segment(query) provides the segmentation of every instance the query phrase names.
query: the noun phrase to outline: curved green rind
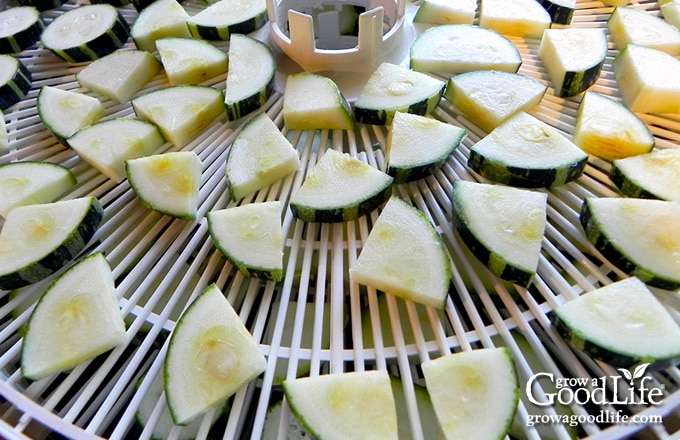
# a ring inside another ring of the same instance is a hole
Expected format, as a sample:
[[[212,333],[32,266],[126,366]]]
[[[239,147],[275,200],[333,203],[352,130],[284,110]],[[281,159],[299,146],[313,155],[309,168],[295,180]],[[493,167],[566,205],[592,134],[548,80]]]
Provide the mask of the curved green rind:
[[[598,79],[604,63],[601,62],[583,71],[573,72],[575,71],[569,71],[565,73],[564,79],[558,94],[559,97],[570,97],[575,96],[591,87]]]
[[[292,202],[289,204],[294,217],[306,222],[336,223],[354,220],[371,212],[376,209],[389,199],[392,193],[392,187],[391,183],[368,198],[350,206],[327,208],[320,208],[302,205]]]
[[[214,40],[228,41],[231,35],[236,33],[241,34],[249,34],[263,27],[268,21],[267,13],[264,10],[261,14],[239,23],[224,25],[216,25],[212,26],[199,24],[188,20],[187,24],[189,31],[194,38],[208,40]]]
[[[546,10],[549,14],[551,18],[552,23],[567,25],[571,23],[573,16],[574,8],[562,5],[556,2],[549,0],[537,0]]]
[[[623,173],[621,171],[614,161],[610,170],[610,179],[619,190],[625,195],[632,198],[658,199],[663,200],[663,198],[649,191],[635,182]]]
[[[12,35],[0,38],[0,53],[18,53],[38,42],[45,27],[44,21],[40,15],[38,15],[38,20],[25,29],[22,30]],[[38,8],[32,6],[37,12]]]
[[[585,200],[580,211],[579,218],[588,241],[609,261],[618,268],[629,275],[639,278],[641,281],[651,286],[669,290],[674,290],[680,288],[680,280],[663,277],[646,268],[642,267],[636,262],[630,259],[617,247],[608,238],[601,230],[597,221],[593,217],[588,205],[588,201]]]
[[[444,93],[446,83],[444,83],[439,93],[409,105],[398,108],[383,109],[363,107],[354,105],[354,120],[357,122],[372,125],[390,125],[396,112],[403,112],[423,116],[427,115],[433,111],[439,103]]]
[[[274,93],[274,86],[275,78],[273,75],[272,77],[266,86],[253,95],[237,102],[229,103],[225,103],[227,119],[230,121],[235,121],[261,108]]]
[[[32,86],[32,75],[30,71],[20,59],[14,57],[18,63],[18,67],[14,75],[7,83],[0,85],[0,110],[4,110],[19,102],[26,97]],[[13,55],[4,55],[8,57]]]
[[[60,245],[41,260],[31,263],[12,273],[0,275],[0,290],[10,290],[26,286],[44,279],[58,271],[75,258],[85,247],[97,230],[104,216],[104,210],[98,199],[94,198],[89,209],[78,226]]]

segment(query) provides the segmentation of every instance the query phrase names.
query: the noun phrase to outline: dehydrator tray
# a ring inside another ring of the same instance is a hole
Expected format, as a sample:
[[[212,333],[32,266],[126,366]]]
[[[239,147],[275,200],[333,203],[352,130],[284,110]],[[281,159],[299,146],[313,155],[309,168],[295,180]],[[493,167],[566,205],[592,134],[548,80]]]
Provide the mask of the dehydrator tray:
[[[166,428],[167,438],[186,438],[186,430],[172,427],[164,416],[165,398],[152,392],[153,379],[160,377],[170,331],[181,312],[209,284],[216,283],[245,322],[268,361],[266,372],[232,397],[225,409],[204,416],[192,438],[261,438],[297,438],[289,408],[281,401],[280,379],[298,374],[315,375],[377,369],[387,370],[396,380],[403,438],[432,438],[433,416],[422,397],[424,382],[419,363],[449,353],[485,347],[508,346],[519,371],[521,400],[511,434],[518,438],[676,438],[680,433],[680,369],[676,366],[646,372],[646,385],[662,390],[663,400],[659,405],[638,405],[634,400],[535,405],[528,400],[527,382],[538,373],[575,384],[577,379],[606,381],[608,393],[629,388],[620,371],[570,348],[551,325],[547,316],[551,309],[581,294],[626,276],[590,246],[577,217],[584,196],[621,196],[609,179],[609,164],[593,157],[579,180],[548,191],[548,222],[536,279],[527,290],[498,280],[467,250],[452,227],[450,192],[455,179],[480,180],[466,165],[470,147],[485,134],[442,99],[433,117],[467,129],[467,137],[443,167],[431,177],[395,187],[395,194],[422,210],[440,231],[454,264],[453,283],[445,310],[435,310],[350,283],[347,274],[378,215],[379,210],[357,220],[334,224],[300,222],[285,208],[282,218],[285,241],[284,279],[278,283],[246,278],[215,249],[209,237],[205,213],[236,204],[229,200],[224,171],[228,147],[247,119],[215,122],[185,148],[196,152],[204,165],[197,221],[173,219],[142,207],[127,182],[113,183],[64,146],[42,124],[36,112],[36,94],[43,84],[83,92],[74,78],[83,65],[68,65],[37,44],[18,55],[33,73],[33,86],[27,98],[4,112],[11,146],[0,158],[0,163],[34,160],[63,164],[75,173],[79,182],[64,198],[92,195],[100,199],[106,211],[104,221],[85,253],[103,251],[116,276],[116,290],[127,325],[127,343],[69,372],[35,382],[23,380],[19,366],[22,329],[47,280],[14,294],[0,291],[0,438],[134,439],[151,437],[157,429]],[[281,200],[285,205],[322,152],[332,147],[384,170],[385,127],[362,125],[355,131],[285,131],[282,120],[282,81],[293,66],[281,58],[277,91],[263,108],[300,153],[301,171],[237,203]],[[550,86],[543,101],[529,112],[571,137],[580,97],[558,99]],[[655,135],[658,148],[677,148],[680,141],[679,115],[640,115]],[[578,1],[571,27],[604,27],[612,8],[595,1]],[[522,55],[521,73],[550,83],[537,55],[538,41],[510,37]],[[618,98],[611,62],[617,51],[610,40],[605,66],[592,90]],[[680,319],[678,292],[655,291],[676,319]],[[105,101],[106,118],[133,116],[132,106]],[[404,28],[408,39],[419,31],[410,21],[417,3],[409,3]],[[631,2],[631,6],[659,14],[657,0]],[[144,92],[169,85],[162,71],[145,87]],[[533,395],[556,393],[549,382],[541,381],[533,386]],[[78,5],[72,1],[44,14],[46,21]],[[199,0],[186,0],[183,4],[192,14],[206,6]],[[138,13],[130,5],[119,8],[131,24]],[[137,419],[141,405],[150,405],[144,425]],[[270,44],[267,26],[253,35]],[[224,89],[224,76],[206,84]]]

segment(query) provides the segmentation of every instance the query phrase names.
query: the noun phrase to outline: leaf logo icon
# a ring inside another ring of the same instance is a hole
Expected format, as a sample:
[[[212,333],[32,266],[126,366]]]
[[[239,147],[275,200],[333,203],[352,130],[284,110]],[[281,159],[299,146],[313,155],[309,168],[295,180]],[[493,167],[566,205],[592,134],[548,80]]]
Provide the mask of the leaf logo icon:
[[[646,364],[641,364],[634,369],[633,373],[626,369],[618,369],[622,374],[629,382],[632,387],[634,380],[641,377],[645,374],[646,370],[650,363],[644,363]]]
[[[633,376],[630,371],[629,371],[625,369],[621,368],[619,369],[618,369],[627,380],[632,384],[633,378]]]

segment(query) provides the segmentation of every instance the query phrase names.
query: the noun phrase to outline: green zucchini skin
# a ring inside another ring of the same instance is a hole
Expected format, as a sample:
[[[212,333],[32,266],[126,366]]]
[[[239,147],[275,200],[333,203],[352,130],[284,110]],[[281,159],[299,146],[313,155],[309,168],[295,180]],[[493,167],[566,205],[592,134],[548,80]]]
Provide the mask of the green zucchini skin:
[[[322,209],[305,206],[290,202],[290,207],[294,217],[306,222],[337,223],[354,220],[375,210],[389,199],[392,194],[392,185],[389,185],[362,202],[355,206],[338,208]]]
[[[354,111],[354,118],[356,122],[371,125],[389,125],[394,117],[394,113],[398,111],[424,116],[430,113],[438,104],[445,90],[443,86],[440,93],[432,97],[413,103],[407,107],[403,108],[382,109],[370,108],[355,106]]]
[[[228,41],[231,35],[235,33],[242,34],[249,34],[261,28],[269,21],[266,13],[264,13],[240,23],[224,26],[206,26],[190,22],[187,23],[191,35],[195,38],[215,41],[216,40]]]
[[[625,255],[615,246],[608,239],[599,229],[586,200],[582,205],[579,215],[579,219],[589,242],[610,262],[624,272],[631,276],[635,276],[648,285],[662,289],[669,290],[674,290],[680,288],[680,282],[661,277],[639,266]]]
[[[27,28],[7,37],[0,38],[0,53],[7,54],[14,53],[18,53],[38,42],[45,27],[44,21],[37,8],[33,6],[28,6],[35,9],[38,15],[38,19]]]
[[[64,4],[67,0],[17,0],[18,4],[25,6],[31,6],[35,7],[40,11],[45,11],[58,8]]]
[[[225,103],[227,119],[230,121],[235,121],[259,109],[264,105],[274,92],[275,77],[272,77],[266,86],[255,94],[249,97],[234,103]]]
[[[24,287],[47,278],[62,268],[68,263],[77,257],[94,235],[104,216],[104,210],[98,199],[94,198],[89,210],[84,217],[78,228],[71,233],[68,238],[48,255],[39,261],[30,264],[12,273],[0,275],[0,290],[10,290]]]
[[[663,198],[645,189],[623,174],[619,168],[613,162],[610,172],[610,179],[621,192],[628,197],[634,198],[657,199],[661,199]]]
[[[571,23],[573,17],[574,9],[570,7],[562,5],[557,2],[554,2],[550,0],[537,0],[546,10],[549,14],[553,23],[567,25]]]
[[[411,182],[431,175],[442,167],[446,160],[444,159],[435,163],[427,164],[410,168],[392,167],[387,167],[386,173],[394,178],[394,184]]]
[[[507,166],[503,164],[487,160],[486,158],[473,150],[471,150],[468,161],[468,166],[484,177],[495,182],[513,186],[529,188],[545,188],[563,185],[581,176],[587,163],[587,157],[580,161],[573,164],[566,168],[529,169]]]
[[[604,63],[599,63],[585,70],[577,72],[566,72],[562,86],[558,93],[559,93],[559,97],[570,97],[575,96],[586,90],[595,83],[598,79]]]
[[[11,55],[0,55],[0,56],[11,57],[15,59],[18,64],[14,76],[6,83],[0,86],[0,110],[5,110],[25,98],[32,86],[32,74],[25,64],[18,58]]]

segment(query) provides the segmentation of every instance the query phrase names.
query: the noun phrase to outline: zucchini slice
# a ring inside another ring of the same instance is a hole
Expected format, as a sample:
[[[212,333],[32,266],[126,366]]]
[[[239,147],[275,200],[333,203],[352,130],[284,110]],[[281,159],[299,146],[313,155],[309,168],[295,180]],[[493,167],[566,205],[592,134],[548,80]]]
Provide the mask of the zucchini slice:
[[[526,112],[521,112],[507,120],[472,147],[469,155],[468,164],[472,169],[484,177],[498,183],[529,188],[544,188],[563,185],[581,176],[585,168],[588,157],[586,153],[570,141],[558,130]]]
[[[9,290],[25,286],[43,280],[59,270],[72,260],[83,250],[98,228],[105,212],[96,197],[85,197],[76,199],[59,201],[51,203],[20,206],[11,209],[7,215],[0,234],[0,289]]]
[[[680,288],[680,261],[677,257],[680,253],[680,202],[649,199],[619,198],[599,198],[587,197],[583,202],[580,217],[587,238],[598,251],[613,264],[626,273],[654,287],[671,290]]]
[[[229,120],[236,120],[262,107],[274,92],[274,82],[276,71],[276,60],[272,51],[266,44],[254,38],[240,34],[232,34],[229,40],[230,42],[228,53],[229,61],[229,69],[227,75],[224,101],[226,106],[226,112]]]
[[[586,293],[553,309],[550,317],[556,329],[567,341],[573,347],[584,352],[593,357],[620,368],[629,368],[637,364],[648,363],[660,364],[680,358],[680,327],[674,319],[643,282],[632,276]]]
[[[441,99],[446,83],[423,73],[408,69],[399,65],[388,63],[382,63],[369,77],[362,89],[354,105],[354,117],[357,122],[376,125],[390,125],[394,114],[398,111],[420,115],[426,115],[432,112]]]
[[[680,29],[667,22],[661,17],[642,10],[631,7],[618,6],[614,9],[607,22],[608,31],[617,48],[621,49],[630,44],[646,47],[662,51],[674,56],[680,54]]]
[[[656,150],[649,153],[612,161],[610,178],[625,196],[631,197],[657,199],[680,202],[680,180],[676,177],[680,175],[680,149],[666,149],[662,150]]]
[[[207,41],[189,38],[167,37],[156,40],[156,45],[161,62],[171,85],[188,84],[197,85],[221,75],[226,74],[228,69],[228,57],[226,52]]]
[[[387,173],[394,178],[394,183],[403,183],[429,176],[440,167],[460,144],[466,135],[466,131],[462,128],[428,117],[406,113],[396,112],[389,130],[386,145],[386,153]]]
[[[12,55],[6,54],[0,54],[0,111],[5,110],[24,99],[32,87],[32,74],[23,62],[18,58]]]
[[[220,89],[198,85],[178,85],[155,90],[136,96],[131,102],[134,111],[138,118],[157,124],[164,138],[179,148],[184,147],[220,117],[224,115],[223,93]]]
[[[350,280],[406,299],[440,309],[445,308],[452,275],[451,263],[442,239],[435,227],[421,211],[393,195],[380,214],[369,235],[354,266],[349,269]]]
[[[414,23],[423,23],[436,25],[451,24],[473,24],[477,10],[478,5],[476,0],[461,0],[456,2],[452,2],[444,0],[423,0],[418,7],[413,18]]]
[[[664,20],[676,27],[680,29],[680,2],[676,0],[662,0],[658,2],[661,15]]]
[[[154,154],[161,148],[165,141],[156,125],[136,118],[115,118],[97,122],[80,130],[67,139],[67,144],[85,161],[115,182],[121,182],[126,178],[125,164],[127,160],[139,158]]]
[[[37,111],[41,121],[45,126],[60,142],[65,143],[67,139],[79,130],[96,122],[104,116],[105,112],[104,106],[97,98],[78,92],[70,90],[64,90],[54,86],[45,85],[41,87],[37,97]]]
[[[639,113],[680,113],[680,83],[674,79],[680,77],[680,60],[673,56],[659,50],[628,44],[617,54],[612,63],[617,85],[624,103],[631,111]]]
[[[177,37],[192,38],[186,22],[191,17],[177,0],[154,0],[146,6],[142,8],[137,8],[139,14],[132,26],[130,32],[130,36],[138,49],[147,51],[153,53],[156,49],[156,41],[161,38],[170,37]]]
[[[329,149],[323,155],[305,178],[301,186],[291,197],[290,204],[293,215],[300,220],[310,222],[340,222],[353,220],[374,210],[388,199],[391,193],[392,177],[348,154]]]
[[[654,148],[655,138],[645,123],[639,117],[620,102],[606,96],[587,90],[583,95],[577,114],[573,135],[573,142],[587,153],[609,161],[650,152]]]
[[[301,167],[297,151],[265,112],[256,115],[244,125],[235,138],[228,153],[225,171],[231,198],[236,201],[241,199],[296,172]]]
[[[182,315],[171,334],[164,364],[164,387],[168,404],[174,423],[180,425],[185,425],[196,417],[225,402],[231,396],[258,376],[265,370],[266,360],[259,347],[239,316],[224,295],[215,284],[210,284],[196,299]]]
[[[76,74],[77,81],[81,86],[110,99],[118,103],[126,103],[136,95],[162,68],[160,61],[147,51],[130,49],[128,50],[119,50],[92,62]]]
[[[395,401],[388,373],[382,369],[372,371],[350,372],[292,379],[282,382],[286,399],[293,413],[306,430],[315,438],[322,438],[326,440],[356,438],[385,439],[398,439],[398,425]]]
[[[122,47],[126,42],[130,34],[130,26],[121,13],[116,7],[106,4],[83,4],[58,16],[46,26],[41,36],[42,45],[59,57],[70,63],[77,63],[95,60],[111,53]]]
[[[76,177],[71,170],[60,165],[48,162],[28,161],[0,164],[0,192],[2,196],[0,200],[0,215],[6,217],[11,209],[17,206],[24,206],[34,204],[50,203],[54,201],[65,193],[77,183]]]
[[[266,4],[264,0],[221,0],[209,3],[209,6],[187,20],[187,25],[192,36],[199,39],[228,41],[233,33],[249,34],[261,28],[267,21],[267,15]]]
[[[208,212],[207,217],[209,231],[212,241],[224,256],[234,264],[245,276],[281,281],[283,274],[283,241],[281,221],[281,204],[277,201],[254,203]]]
[[[522,111],[527,111],[540,103],[545,94],[547,87],[544,83],[535,78],[516,73],[496,70],[480,70],[453,75],[449,80],[444,95],[459,111],[484,131],[489,132],[513,115]]]
[[[555,96],[564,97],[576,96],[590,87],[598,80],[607,54],[607,39],[605,30],[598,28],[558,28],[545,30],[540,43],[538,55],[546,70],[555,92]]]
[[[22,344],[21,363],[22,376],[30,380],[38,380],[60,372],[66,371],[103,353],[125,342],[127,338],[124,321],[122,317],[115,291],[113,275],[110,267],[102,253],[95,253],[79,261],[57,278],[40,299],[30,317]]]
[[[454,184],[452,192],[452,212],[453,222],[463,241],[468,247],[493,274],[505,280],[527,287],[533,279],[537,270],[546,221],[547,194],[503,185],[496,185],[457,180]]]
[[[445,438],[456,439],[501,439],[505,437],[512,424],[519,400],[519,381],[516,369],[509,349],[503,347],[481,349],[451,354],[427,361],[421,364],[428,392]]]
[[[540,5],[536,0],[480,0],[478,25],[484,28],[493,30],[505,36],[515,36],[519,37],[540,39],[546,29],[549,29],[552,23],[551,17],[547,10]]]
[[[126,173],[130,184],[140,201],[148,208],[173,217],[192,220],[196,218],[199,199],[199,190],[201,181],[202,163],[196,153],[192,151],[182,151],[159,154],[132,159],[126,161]]]
[[[300,72],[287,75],[283,103],[283,108],[282,112],[284,123],[287,129],[292,130],[298,129],[302,130],[325,129],[353,130],[355,125],[352,115],[352,109],[335,82],[331,79],[322,75],[309,72]]]
[[[11,53],[18,53],[37,43],[45,27],[45,25],[39,10],[35,7],[31,6],[16,6],[4,10],[0,12],[0,53],[8,54]]]
[[[513,72],[517,72],[522,62],[521,56],[515,45],[508,39],[494,30],[483,28],[477,25],[457,24],[433,26],[422,33],[411,43],[409,56],[411,69],[422,72],[440,73],[449,75],[478,70],[499,70]]]
[[[537,0],[548,12],[551,17],[552,22],[556,24],[567,25],[571,24],[574,12],[576,8],[576,0]]]

